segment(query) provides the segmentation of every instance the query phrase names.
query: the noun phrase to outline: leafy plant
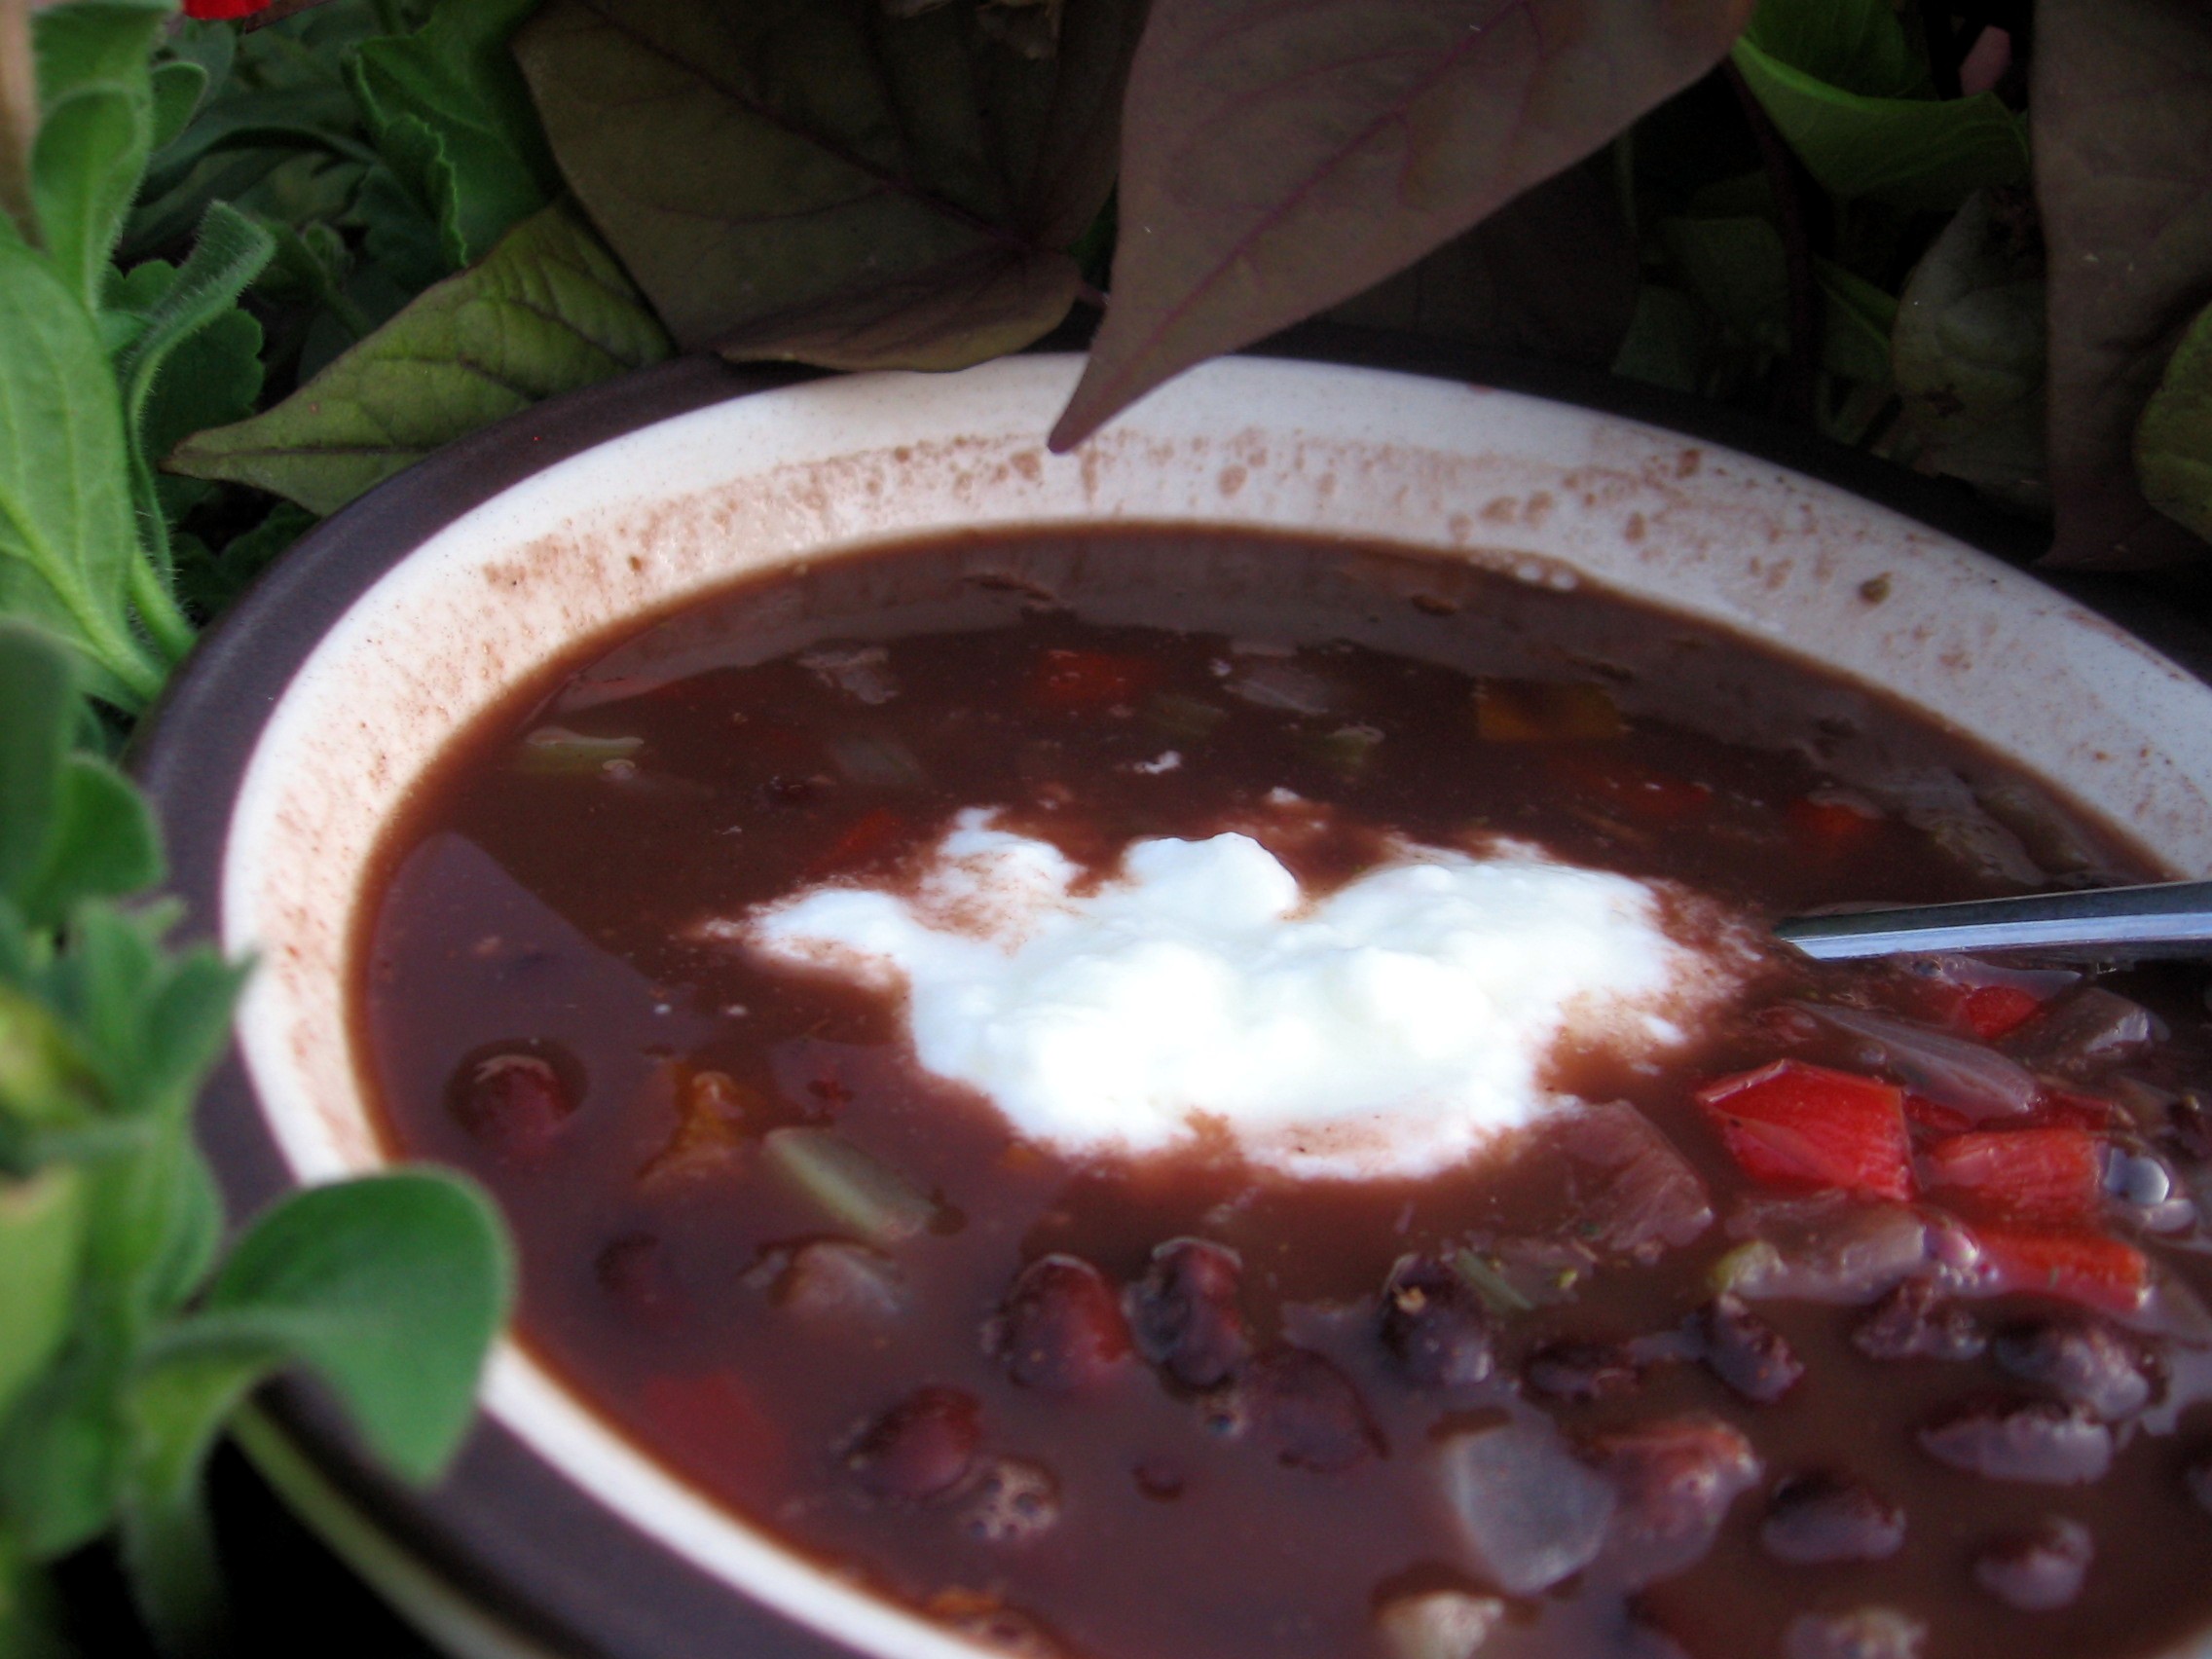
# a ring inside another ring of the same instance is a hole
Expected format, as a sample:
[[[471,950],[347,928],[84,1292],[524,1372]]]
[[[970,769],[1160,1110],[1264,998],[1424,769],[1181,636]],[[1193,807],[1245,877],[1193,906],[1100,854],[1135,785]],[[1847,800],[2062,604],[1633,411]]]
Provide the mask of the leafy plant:
[[[166,0],[0,0],[0,1630],[44,1616],[40,1563],[117,1526],[150,1617],[180,1641],[212,1619],[196,1477],[210,1436],[253,1380],[287,1362],[319,1370],[398,1466],[422,1474],[457,1434],[472,1354],[499,1310],[504,1258],[477,1198],[431,1175],[310,1195],[254,1233],[212,1278],[213,1197],[189,1132],[189,1098],[221,1034],[237,975],[205,951],[169,948],[170,910],[117,902],[158,882],[158,848],[130,787],[100,759],[213,614],[313,522],[421,457],[507,414],[684,350],[853,368],[950,369],[1028,346],[1070,317],[1101,313],[1085,379],[1051,437],[1072,446],[1188,365],[1316,313],[1587,364],[1792,422],[2052,522],[2054,561],[2111,567],[2199,557],[2212,534],[2212,13],[2178,0],[188,0],[181,19]],[[450,1293],[420,1313],[443,1356],[410,1383],[389,1363],[394,1287],[411,1278]]]
[[[446,1173],[404,1171],[300,1194],[257,1219],[217,1266],[221,1203],[191,1130],[193,1099],[223,1046],[241,972],[204,945],[172,951],[175,906],[118,903],[159,882],[163,863],[153,826],[134,789],[105,761],[71,747],[83,714],[71,660],[57,645],[18,622],[0,629],[0,1650],[29,1646],[39,1567],[119,1527],[131,1587],[147,1623],[176,1650],[206,1648],[221,1626],[220,1597],[200,1493],[201,1471],[217,1431],[256,1382],[294,1364],[309,1367],[344,1401],[367,1443],[401,1472],[426,1480],[454,1450],[468,1419],[477,1367],[507,1308],[512,1269],[497,1216],[477,1191]]]

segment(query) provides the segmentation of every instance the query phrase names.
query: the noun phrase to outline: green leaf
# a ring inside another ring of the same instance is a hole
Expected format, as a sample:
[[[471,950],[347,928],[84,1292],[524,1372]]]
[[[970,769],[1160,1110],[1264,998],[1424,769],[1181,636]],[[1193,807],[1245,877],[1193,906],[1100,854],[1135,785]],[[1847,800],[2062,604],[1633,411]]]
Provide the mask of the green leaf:
[[[76,1169],[62,1164],[18,1182],[0,1175],[0,1420],[58,1352],[67,1331],[83,1249],[85,1211],[82,1178]]]
[[[682,346],[744,357],[791,357],[837,367],[956,368],[1037,339],[1063,316],[1082,285],[1070,249],[1095,218],[1112,184],[1121,80],[1142,11],[1136,0],[1064,0],[1056,41],[1011,42],[978,0],[892,8],[877,0],[760,0],[733,9],[685,0],[552,0],[518,35],[515,48],[564,176]]]
[[[0,1115],[33,1126],[77,1126],[100,1110],[96,1082],[63,1030],[41,1002],[18,986],[0,984]]]
[[[1732,48],[1733,60],[1766,113],[1818,183],[1844,200],[1866,197],[1903,209],[1952,212],[1975,189],[2025,184],[2030,174],[2026,125],[1992,92],[1952,100],[1862,95],[1831,85],[1776,57],[1746,37]]]
[[[514,225],[545,205],[559,192],[559,179],[507,43],[539,0],[451,0],[413,37],[388,37],[364,43],[352,66],[352,85],[366,123],[384,155],[413,193],[435,216],[452,270],[474,264]]]
[[[48,1574],[24,1558],[0,1526],[0,1659],[77,1659],[77,1650],[64,1634],[65,1616],[61,1602]]]
[[[93,691],[132,710],[158,689],[164,671],[129,627],[126,596],[137,551],[121,400],[98,331],[84,305],[59,282],[44,260],[19,243],[0,241],[0,610],[40,623],[81,651],[101,674]]]
[[[2200,313],[2170,359],[2157,390],[2149,402],[2135,434],[2135,463],[2145,498],[2160,511],[2212,543],[2212,306]]]
[[[34,20],[42,121],[32,153],[32,184],[43,242],[62,276],[89,308],[95,307],[106,270],[153,147],[156,118],[149,59],[157,34],[174,8],[167,0],[75,0],[44,11]]]
[[[287,1362],[306,1365],[338,1395],[372,1451],[407,1478],[426,1482],[451,1458],[472,1417],[476,1382],[491,1343],[504,1324],[512,1295],[512,1260],[497,1211],[481,1191],[456,1175],[424,1169],[397,1171],[300,1193],[261,1217],[234,1249],[213,1282],[202,1312],[167,1331],[151,1350],[146,1376],[191,1371],[225,1356],[267,1370]]]
[[[62,774],[76,700],[76,685],[69,659],[47,636],[17,622],[0,619],[0,706],[8,715],[0,723],[0,896],[17,899],[33,880],[48,858],[60,809]]]
[[[1930,247],[1905,282],[1895,326],[1891,364],[1903,410],[1891,447],[1896,457],[1923,470],[1966,479],[2018,508],[2033,509],[2048,501],[2044,473],[2045,372],[2046,342],[2044,264],[2026,203],[2014,193],[1982,193],[1971,199]]]
[[[1926,96],[1933,91],[1927,66],[1908,36],[1891,0],[1762,0],[1743,36],[1766,55],[1843,92],[1873,97]]]
[[[1828,372],[1871,386],[1887,387],[1891,380],[1891,340],[1899,306],[1897,298],[1834,262],[1815,255],[1813,262],[1815,280],[1823,299],[1823,365]]]
[[[288,501],[277,500],[256,526],[236,536],[217,552],[190,538],[181,538],[178,550],[178,579],[180,596],[202,615],[220,615],[256,576],[318,522],[317,516]]]
[[[175,140],[187,127],[209,87],[209,72],[197,61],[171,60],[155,64],[150,74],[154,116],[152,141],[157,150]]]
[[[46,111],[33,151],[33,192],[42,239],[57,269],[90,308],[93,305],[137,186],[150,145],[152,119],[150,97],[138,89],[97,85],[78,90]]]
[[[1706,326],[1698,307],[1686,294],[1663,285],[1645,283],[1639,289],[1633,320],[1611,366],[1613,374],[1680,391],[1693,393],[1701,388],[1701,365],[1704,353]]]
[[[166,582],[172,574],[166,533],[169,513],[158,488],[153,461],[196,430],[234,422],[249,412],[261,387],[261,325],[238,308],[239,299],[276,251],[272,235],[224,203],[210,204],[190,256],[144,313],[140,330],[114,361],[131,445],[133,492],[155,563]]]
[[[156,884],[164,874],[164,862],[152,817],[133,786],[106,762],[86,756],[71,756],[62,774],[57,820],[42,866],[17,896],[23,914],[33,925],[57,926],[79,903],[90,898],[123,897]]]
[[[1779,231],[1763,216],[1677,216],[1663,219],[1658,227],[1661,241],[1688,288],[1721,323],[1767,354],[1782,355],[1789,347],[1789,302],[1786,253]]]
[[[110,1529],[121,1496],[126,1434],[120,1413],[124,1368],[115,1346],[89,1341],[82,1327],[55,1363],[32,1383],[0,1427],[0,1533],[13,1530],[32,1560],[51,1560],[73,1551]]]
[[[1319,9],[1266,0],[1155,0],[1129,77],[1112,299],[1082,382],[1051,441],[1065,450],[1173,373],[1349,298],[1480,221],[1517,195],[1608,142],[1626,124],[1706,72],[1744,23],[1749,0],[1387,0]]]
[[[2212,291],[2212,9],[2163,0],[2039,0],[2030,92],[2037,160],[2036,189],[2049,262],[2048,470],[2056,521],[2052,564],[2120,568],[2202,557],[2202,544],[2145,498],[2132,463],[2136,428],[2174,349]]]
[[[196,436],[167,459],[168,469],[191,476],[255,485],[325,514],[441,445],[548,397],[665,357],[669,343],[608,254],[568,210],[555,206],[517,227],[482,265],[428,290],[388,323],[278,406],[247,422]]]

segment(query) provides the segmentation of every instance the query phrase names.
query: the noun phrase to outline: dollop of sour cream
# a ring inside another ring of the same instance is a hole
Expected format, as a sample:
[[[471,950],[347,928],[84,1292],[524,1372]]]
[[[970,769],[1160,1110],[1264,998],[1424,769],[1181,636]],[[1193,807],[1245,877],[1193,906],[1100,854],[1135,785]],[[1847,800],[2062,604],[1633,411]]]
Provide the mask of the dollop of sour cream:
[[[1140,1157],[1170,1151],[1209,1131],[1224,1132],[1250,1162],[1299,1178],[1425,1177],[1464,1160],[1494,1138],[1570,1101],[1545,1087],[1547,1063],[1564,1037],[1633,1056],[1681,1042],[1684,1024],[1740,977],[1729,952],[1679,944],[1664,927],[1658,891],[1638,879],[1558,862],[1529,843],[1498,839],[1482,856],[1399,841],[1394,857],[1326,896],[1309,899],[1290,870],[1247,834],[1141,840],[1127,847],[1117,873],[1094,884],[1051,844],[998,828],[986,808],[961,813],[905,892],[825,885],[753,910],[733,933],[769,959],[903,991],[914,1052],[923,1068],[986,1095],[1019,1135],[1067,1155]]]

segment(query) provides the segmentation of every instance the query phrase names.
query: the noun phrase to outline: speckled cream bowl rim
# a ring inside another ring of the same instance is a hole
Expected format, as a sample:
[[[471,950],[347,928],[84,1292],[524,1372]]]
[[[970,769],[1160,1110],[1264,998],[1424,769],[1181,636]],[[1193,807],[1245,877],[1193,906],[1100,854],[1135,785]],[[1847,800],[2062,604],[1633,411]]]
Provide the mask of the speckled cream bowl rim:
[[[1908,518],[1773,464],[1599,412],[1439,379],[1255,357],[1218,361],[1172,383],[1071,457],[1047,454],[1041,439],[1077,378],[1080,359],[1034,354],[945,376],[874,375],[811,381],[710,405],[619,436],[549,467],[452,521],[364,591],[306,657],[252,748],[221,860],[221,941],[262,963],[242,1005],[239,1038],[251,1084],[293,1178],[315,1183],[377,1167],[383,1160],[360,1098],[347,1013],[348,954],[365,862],[388,818],[454,732],[578,638],[749,573],[936,531],[1131,520],[1264,527],[1379,539],[1493,566],[1539,584],[1594,582],[1807,655],[1963,727],[2110,818],[2179,871],[2212,870],[2212,690],[2069,600]],[[686,1487],[612,1430],[519,1346],[500,1345],[482,1391],[487,1414],[598,1505],[731,1589],[843,1646],[904,1659],[975,1659],[965,1641],[820,1568]]]

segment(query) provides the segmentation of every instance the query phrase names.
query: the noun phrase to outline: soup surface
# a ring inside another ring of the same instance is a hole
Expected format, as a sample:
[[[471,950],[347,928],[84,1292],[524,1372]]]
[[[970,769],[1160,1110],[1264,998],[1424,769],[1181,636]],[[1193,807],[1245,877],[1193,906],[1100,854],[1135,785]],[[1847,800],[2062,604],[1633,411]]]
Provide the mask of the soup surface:
[[[1344,543],[1161,529],[932,540],[749,584],[578,654],[464,733],[387,837],[356,949],[360,1046],[394,1147],[467,1167],[501,1198],[521,1244],[524,1340],[675,1473],[825,1563],[955,1628],[1021,1651],[1135,1659],[1663,1655],[2116,1655],[2153,1652],[2212,1616],[2206,1271],[2195,1195],[2212,1152],[2204,1002],[2192,976],[1931,961],[1815,969],[1758,943],[1764,922],[1823,903],[1934,901],[2155,874],[2120,843],[1955,734],[1714,630],[1538,573],[1534,581]],[[1612,904],[1578,978],[1542,1002],[1567,888],[1532,887],[1533,931],[1484,934],[1497,880],[1536,873]],[[1330,979],[1367,881],[1469,882],[1465,925],[1424,901],[1358,946],[1404,979]],[[965,830],[1056,873],[1027,912],[944,898]],[[1217,950],[1185,910],[1152,922],[1146,885],[1227,906],[1217,854],[1285,899]],[[1102,944],[1009,972],[1025,940],[1077,939],[1075,918],[1139,954],[1094,1009],[1047,972],[1100,984]],[[1166,984],[1162,940],[1250,1020],[1205,1025]],[[1477,1072],[1496,1083],[1444,1154],[1423,1112]],[[900,932],[896,949],[832,938],[824,896]],[[1169,1110],[1140,1138],[1114,1088]],[[1365,1141],[1313,1116],[1356,1094]],[[1309,1064],[1280,1065],[1284,1045],[1343,1027]],[[1672,989],[1623,991],[1644,947]],[[1019,1009],[976,1042],[958,1008]],[[1322,966],[1294,992],[1268,975],[1291,957]],[[1018,1113],[1050,1074],[1060,1117]],[[1115,1109],[1075,1130],[1088,1089]]]

